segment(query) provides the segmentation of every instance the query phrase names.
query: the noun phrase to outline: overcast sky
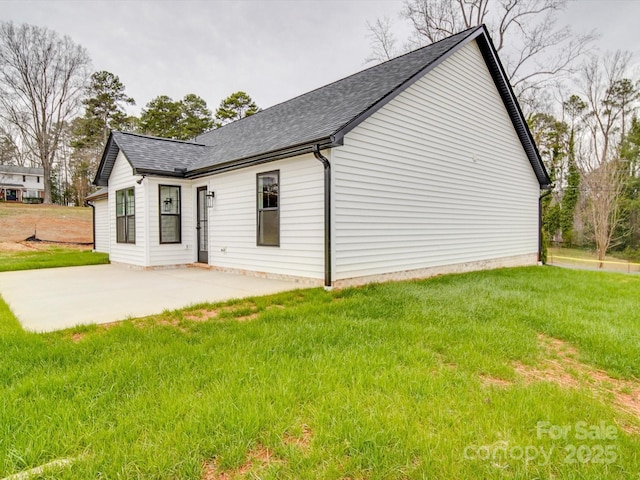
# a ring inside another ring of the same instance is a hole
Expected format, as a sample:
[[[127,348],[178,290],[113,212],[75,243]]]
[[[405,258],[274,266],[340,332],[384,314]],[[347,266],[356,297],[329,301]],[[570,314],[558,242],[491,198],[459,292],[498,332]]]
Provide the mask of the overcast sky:
[[[0,0],[0,19],[45,26],[70,37],[88,50],[95,70],[107,70],[119,76],[138,106],[130,111],[135,114],[151,99],[164,93],[177,100],[189,92],[204,97],[213,112],[222,99],[237,90],[248,92],[260,107],[265,108],[366,68],[364,61],[370,50],[365,23],[387,15],[394,21],[396,33],[400,40],[409,33],[409,28],[398,16],[403,0],[274,0],[234,1],[212,0],[190,1],[110,0],[51,0],[41,1],[19,0]],[[640,60],[640,0],[577,0],[571,2],[563,18],[576,32],[599,31],[598,47],[604,52],[619,49],[633,51],[635,63]]]

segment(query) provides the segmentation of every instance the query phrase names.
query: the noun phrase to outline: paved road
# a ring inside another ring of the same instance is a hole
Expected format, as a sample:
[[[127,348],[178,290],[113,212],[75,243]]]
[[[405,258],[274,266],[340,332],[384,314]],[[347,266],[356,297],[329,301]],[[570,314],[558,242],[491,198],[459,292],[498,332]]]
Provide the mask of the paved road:
[[[175,309],[198,303],[220,301],[250,296],[270,294],[305,287],[305,285],[289,281],[275,280],[232,274],[197,268],[184,268],[153,270],[139,270],[119,265],[101,265],[77,267],[57,268],[0,273],[0,294],[26,330],[41,332],[57,330],[81,324],[105,323],[159,313],[168,309]]]

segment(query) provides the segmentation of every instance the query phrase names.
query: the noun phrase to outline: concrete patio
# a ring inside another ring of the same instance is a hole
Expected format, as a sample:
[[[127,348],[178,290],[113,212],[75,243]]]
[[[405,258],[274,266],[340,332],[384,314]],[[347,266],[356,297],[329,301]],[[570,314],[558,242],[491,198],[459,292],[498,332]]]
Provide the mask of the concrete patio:
[[[165,310],[181,308],[196,303],[221,301],[252,296],[269,294],[306,287],[306,285],[290,281],[267,279],[220,272],[199,268],[182,268],[155,270],[139,270],[119,265],[101,265],[77,267],[57,268],[0,273],[0,294],[26,330],[38,332],[54,331],[82,324],[97,324],[160,313]]]

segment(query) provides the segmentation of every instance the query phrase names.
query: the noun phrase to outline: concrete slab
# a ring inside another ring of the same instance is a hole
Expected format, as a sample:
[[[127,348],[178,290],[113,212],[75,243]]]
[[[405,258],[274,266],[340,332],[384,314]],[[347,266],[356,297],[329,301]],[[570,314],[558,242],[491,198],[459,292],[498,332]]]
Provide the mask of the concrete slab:
[[[26,330],[41,332],[58,330],[82,324],[105,323],[159,313],[165,310],[175,309],[202,302],[214,302],[259,295],[264,295],[306,287],[300,283],[239,275],[198,268],[184,268],[153,270],[138,270],[120,265],[89,266],[58,268],[0,273],[0,294]]]

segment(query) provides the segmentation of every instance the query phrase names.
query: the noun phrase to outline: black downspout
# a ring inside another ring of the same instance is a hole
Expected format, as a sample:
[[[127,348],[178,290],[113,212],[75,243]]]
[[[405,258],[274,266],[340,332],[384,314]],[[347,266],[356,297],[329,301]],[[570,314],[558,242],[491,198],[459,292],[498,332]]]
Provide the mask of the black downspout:
[[[329,160],[321,154],[319,145],[314,145],[313,150],[314,156],[323,164],[324,170],[324,250],[325,276],[324,285],[326,289],[332,288],[332,270],[331,266],[332,262],[331,253],[331,166]]]
[[[87,202],[87,203],[92,209],[92,220],[93,240],[93,249],[95,252],[96,246],[96,228],[95,224],[96,222],[95,205],[91,202]]]
[[[538,229],[539,242],[538,243],[538,262],[542,261],[542,252],[543,248],[542,233],[542,227],[543,229],[542,220],[542,200],[546,197],[550,195],[553,191],[554,185],[549,185],[548,190],[539,196],[539,202]]]

